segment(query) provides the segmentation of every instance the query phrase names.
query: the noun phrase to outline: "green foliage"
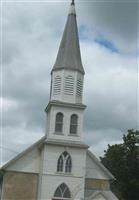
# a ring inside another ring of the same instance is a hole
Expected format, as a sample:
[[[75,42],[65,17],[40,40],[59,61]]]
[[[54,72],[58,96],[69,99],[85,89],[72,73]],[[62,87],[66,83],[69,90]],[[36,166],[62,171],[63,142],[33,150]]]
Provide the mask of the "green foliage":
[[[112,184],[112,189],[121,200],[139,200],[139,131],[135,131],[132,129],[133,130],[128,130],[128,131],[127,135],[123,135],[123,142],[122,144],[108,145],[108,149],[105,151],[104,157],[100,157],[101,161],[105,167],[109,169],[116,179]]]

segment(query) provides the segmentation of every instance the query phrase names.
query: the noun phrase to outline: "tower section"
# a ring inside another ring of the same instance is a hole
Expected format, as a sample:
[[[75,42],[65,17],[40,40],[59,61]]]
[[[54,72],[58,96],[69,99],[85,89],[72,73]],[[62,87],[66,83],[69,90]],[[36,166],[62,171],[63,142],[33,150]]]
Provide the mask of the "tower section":
[[[70,7],[66,24],[60,45],[55,63],[51,72],[51,82],[50,101],[46,109],[47,115],[47,123],[46,134],[48,139],[64,140],[73,141],[83,141],[83,111],[86,106],[82,104],[83,92],[84,71],[81,59],[78,31],[76,17],[75,5],[72,1]]]
[[[75,103],[79,104],[82,103],[83,87],[84,70],[82,64],[80,50],[78,32],[77,25],[75,7],[73,3],[70,7],[70,8],[65,28],[61,42],[56,60],[56,61],[52,70],[52,79],[51,96],[51,100],[55,100],[70,103]]]
[[[83,91],[83,86],[84,74],[77,70],[67,69],[58,69],[53,71],[52,72],[52,80],[51,85],[52,83],[51,90],[51,98],[50,96],[51,101],[59,101],[69,103],[77,104],[81,104],[82,103]]]

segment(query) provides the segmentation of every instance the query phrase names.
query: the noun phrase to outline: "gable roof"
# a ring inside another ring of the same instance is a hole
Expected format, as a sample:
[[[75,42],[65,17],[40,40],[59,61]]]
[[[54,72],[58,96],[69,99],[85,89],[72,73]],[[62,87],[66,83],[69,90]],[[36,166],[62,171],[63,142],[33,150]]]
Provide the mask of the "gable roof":
[[[34,148],[38,146],[39,146],[45,142],[47,143],[45,144],[49,144],[49,141],[46,140],[46,136],[43,137],[39,140],[26,149],[22,152],[20,153],[12,159],[5,164],[0,168],[1,171],[4,170],[10,165],[16,161],[30,151]],[[109,179],[114,179],[114,177],[101,163],[95,156],[92,152],[88,150],[87,153],[90,157],[101,169],[102,170],[108,175]],[[83,144],[82,146],[81,144],[82,147],[87,148],[88,146]]]
[[[0,168],[1,171],[4,170],[10,165],[22,157],[34,148],[38,146],[39,146],[45,142],[45,143],[49,145],[50,144],[62,145],[62,146],[64,145],[68,145],[69,147],[69,145],[73,147],[82,148],[88,148],[89,146],[84,144],[84,143],[73,142],[72,144],[70,143],[68,142],[70,141],[64,141],[60,142],[56,140],[45,140],[47,139],[45,135],[44,137],[43,137],[39,140],[20,153],[12,159],[10,160]]]
[[[110,180],[112,179],[116,179],[114,177],[106,167],[102,164],[101,163],[96,157],[89,149],[87,152],[87,153],[92,160],[97,164],[104,173],[106,173]]]
[[[43,137],[39,140],[33,144],[23,151],[16,156],[12,159],[10,160],[0,168],[0,170],[4,170],[5,169],[14,162],[23,156],[28,152],[34,148],[38,146],[45,141],[46,137],[45,135],[44,137]]]

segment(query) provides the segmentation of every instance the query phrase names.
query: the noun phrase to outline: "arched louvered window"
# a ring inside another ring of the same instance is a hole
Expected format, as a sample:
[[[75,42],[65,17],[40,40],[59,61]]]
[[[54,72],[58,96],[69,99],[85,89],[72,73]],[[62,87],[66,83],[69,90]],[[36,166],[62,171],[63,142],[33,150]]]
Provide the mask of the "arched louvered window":
[[[61,200],[67,200],[71,198],[71,194],[69,189],[67,185],[64,183],[62,183],[56,190],[54,194],[54,199]]]
[[[78,122],[78,116],[75,114],[74,113],[71,117],[70,122],[70,134],[77,134]]]
[[[80,97],[82,96],[83,88],[83,81],[80,79],[78,79],[77,82],[77,86],[76,95]]]
[[[65,83],[64,94],[67,95],[73,95],[74,91],[74,78],[70,75],[65,78]]]
[[[59,75],[55,77],[54,80],[54,86],[53,91],[54,95],[56,95],[60,94],[61,90],[61,77]]]
[[[57,164],[57,172],[70,173],[71,173],[72,165],[71,156],[66,151],[62,153],[59,158]]]
[[[63,113],[58,113],[56,114],[55,127],[55,132],[58,133],[62,133],[63,127]]]

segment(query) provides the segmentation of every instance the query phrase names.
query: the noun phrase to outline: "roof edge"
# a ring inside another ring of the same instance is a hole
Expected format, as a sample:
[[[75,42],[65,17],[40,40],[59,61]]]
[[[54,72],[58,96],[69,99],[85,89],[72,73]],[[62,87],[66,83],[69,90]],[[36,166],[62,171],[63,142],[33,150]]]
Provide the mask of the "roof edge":
[[[114,180],[115,178],[107,168],[103,165],[93,153],[89,150],[87,152],[89,156],[93,159],[100,168],[110,177],[110,180]]]
[[[82,70],[74,68],[72,70],[71,66],[70,68],[66,67],[54,67],[57,65],[54,64],[52,71],[51,69],[51,73],[52,75],[53,71],[65,70],[76,71],[84,75],[85,75],[85,72],[83,66],[82,64]]]
[[[46,136],[43,136],[41,139],[34,143],[23,151],[20,153],[16,155],[18,156],[16,156],[12,159],[10,160],[5,164],[1,167],[0,166],[0,170],[4,170],[6,168],[15,161],[22,157],[23,155],[31,150],[36,146],[43,142],[44,140],[45,142]]]

